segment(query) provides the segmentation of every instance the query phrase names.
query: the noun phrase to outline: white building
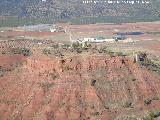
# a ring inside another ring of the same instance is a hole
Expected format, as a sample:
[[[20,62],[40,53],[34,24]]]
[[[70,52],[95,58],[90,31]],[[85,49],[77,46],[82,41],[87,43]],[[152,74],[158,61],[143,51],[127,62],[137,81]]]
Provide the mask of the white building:
[[[83,42],[93,42],[98,43],[107,42],[111,42],[116,40],[113,39],[107,39],[103,37],[95,37],[97,38],[92,37],[90,38],[84,38]]]
[[[95,41],[95,38],[91,37],[92,38],[84,38],[83,42],[91,42]]]

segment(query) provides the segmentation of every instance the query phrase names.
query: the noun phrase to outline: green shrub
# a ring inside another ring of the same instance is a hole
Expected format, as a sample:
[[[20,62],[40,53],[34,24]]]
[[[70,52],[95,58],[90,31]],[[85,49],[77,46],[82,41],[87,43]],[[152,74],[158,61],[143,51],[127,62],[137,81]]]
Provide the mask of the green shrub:
[[[44,49],[42,52],[46,55],[51,54],[51,51],[48,49]]]
[[[138,52],[139,57],[144,59],[147,58],[148,55],[147,52],[143,52],[142,51]]]
[[[138,53],[140,61],[139,64],[143,67],[148,68],[146,69],[151,70],[159,74],[160,74],[160,63],[159,59],[151,59],[147,57],[147,53],[145,52],[140,52]]]
[[[4,51],[1,52],[2,54],[6,54],[6,52]]]
[[[40,85],[40,88],[41,86],[44,91],[46,94],[49,90],[49,89],[53,87],[54,85],[54,83],[45,82],[41,83],[37,83]]]
[[[32,54],[30,50],[31,49],[23,48],[21,50],[21,54],[23,54],[25,56],[30,56]]]
[[[81,48],[80,47],[80,43],[78,42],[76,42],[72,44],[72,48],[75,49]]]
[[[59,74],[55,72],[56,73],[50,73],[51,78],[54,80],[57,78],[59,78]]]
[[[107,53],[111,56],[109,57],[114,57],[115,56],[113,51],[109,50],[107,50]]]
[[[0,69],[0,77],[3,77],[5,73],[4,72],[4,71]]]
[[[96,80],[91,80],[91,86],[95,86],[96,82]]]
[[[153,111],[149,113],[149,115],[142,119],[145,120],[153,120],[158,117],[160,116],[160,111],[154,111],[153,113]]]
[[[150,115],[151,117],[156,118],[160,116],[160,111],[153,111],[155,112],[151,112]]]
[[[58,49],[59,47],[59,45],[57,44],[50,46],[54,48],[54,49]]]
[[[132,106],[132,102],[126,101],[128,102],[125,102],[123,106],[124,108],[128,108]]]
[[[83,51],[81,50],[83,49],[79,48],[75,50],[78,52],[76,53],[81,53]]]
[[[97,112],[92,112],[91,115],[93,116],[97,116],[101,113]]]
[[[19,54],[25,56],[30,56],[32,53],[30,49],[24,48],[16,48],[15,50],[14,48],[12,52],[15,54]]]
[[[156,63],[157,62],[150,60],[152,59],[146,58],[145,60],[140,62],[140,65],[149,69],[150,70],[151,70],[159,74],[160,74],[160,65]]]
[[[82,49],[86,50],[92,47],[92,45],[90,43],[86,42],[84,43],[82,43]]]
[[[154,118],[150,116],[146,116],[148,117],[143,118],[143,120],[154,120]]]
[[[125,56],[125,54],[123,52],[119,51],[115,53],[117,56]]]
[[[147,105],[151,104],[152,100],[148,98],[149,99],[144,100],[145,105]]]
[[[63,49],[67,49],[71,46],[69,44],[65,44],[63,45],[62,46]]]

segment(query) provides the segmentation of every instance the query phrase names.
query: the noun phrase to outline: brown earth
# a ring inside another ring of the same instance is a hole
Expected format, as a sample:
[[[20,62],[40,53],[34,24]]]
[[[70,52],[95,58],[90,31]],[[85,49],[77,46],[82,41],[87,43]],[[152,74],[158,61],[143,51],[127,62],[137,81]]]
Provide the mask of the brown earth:
[[[90,56],[82,53],[78,55],[69,57],[65,59],[57,58],[51,58],[35,51],[31,57],[26,58],[17,55],[9,56],[0,55],[0,65],[2,69],[8,65],[12,65],[18,62],[22,64],[16,66],[10,71],[6,72],[4,76],[0,78],[0,118],[3,120],[42,120],[114,120],[112,119],[121,120],[126,119],[128,120],[142,118],[147,111],[160,109],[160,102],[159,98],[160,92],[160,79],[150,71],[144,68],[141,68],[138,64],[133,62],[130,58],[114,57],[110,57],[106,55],[94,55]],[[151,100],[150,104],[145,104],[144,100]]]
[[[114,24],[98,24],[82,25],[71,25],[67,27],[74,33],[83,32],[80,34],[84,35],[82,34],[86,35],[90,35],[91,33],[95,33],[97,35],[98,33],[101,34],[100,31],[104,32],[104,34],[109,34],[109,35],[114,33],[117,32],[133,32],[137,31],[142,32],[157,32],[155,31],[159,32],[160,30],[160,23],[158,22],[154,22],[150,23],[146,22],[147,23],[130,23]]]
[[[115,25],[117,24],[99,24],[81,25],[72,25],[68,26],[68,30],[72,33],[73,37],[73,38],[77,39],[77,38],[92,37],[103,36],[107,38],[111,38],[116,35],[114,34],[117,32],[125,33],[126,32],[142,32],[145,34],[139,35],[128,35],[127,38],[136,42],[133,44],[129,43],[115,44],[116,43],[111,44],[107,42],[106,43],[102,43],[102,45],[105,45],[109,47],[112,46],[112,48],[119,48],[122,50],[129,50],[133,51],[136,50],[147,51],[147,52],[155,55],[158,56],[160,55],[160,32],[159,34],[160,28],[160,22],[142,22],[140,23],[126,23]],[[151,32],[156,33],[158,34],[150,34],[148,33],[153,33]]]
[[[30,31],[6,31],[2,33],[0,33],[1,37],[5,36],[6,37],[10,37],[11,38],[12,37],[23,36],[38,37],[52,36],[55,35],[62,35],[65,33],[63,32],[46,32],[42,31],[44,32]]]
[[[64,33],[28,32],[20,32],[16,31],[10,32],[0,32],[1,39],[0,44],[0,119],[5,120],[74,120],[136,120],[141,119],[150,111],[160,109],[160,77],[151,71],[141,67],[130,58],[116,57],[111,57],[107,55],[96,53],[91,55],[89,52],[78,54],[73,52],[71,53],[65,53],[66,57],[62,58],[42,54],[39,50],[50,47],[55,44],[55,40],[60,42],[69,40]],[[80,26],[72,25],[68,26],[72,34],[77,37],[94,35],[95,36],[103,34],[107,36],[111,35],[115,32],[114,29],[118,29],[122,31],[126,31],[159,32],[159,23],[154,23],[150,25],[150,23],[137,23],[135,24],[113,25],[84,25]],[[134,50],[143,49],[148,50],[154,53],[158,56],[160,52],[159,46],[160,44],[159,35],[152,35],[145,34],[145,35],[132,37],[132,38],[141,40],[133,45],[129,43],[117,43],[111,44],[107,43],[103,43],[104,46],[108,45],[107,47],[112,46],[116,48],[120,47],[120,50],[127,49]],[[13,55],[6,51],[11,48],[20,48],[22,47],[26,47],[31,49],[33,53],[30,57],[26,57],[19,55]],[[36,40],[14,40],[13,37],[22,36],[27,36],[36,37]],[[41,46],[37,43],[46,41]],[[45,40],[44,38],[47,38],[51,36],[51,40]],[[96,45],[100,47],[101,43]],[[2,51],[6,53],[2,55]],[[103,33],[98,32],[103,30]],[[43,38],[40,41],[39,38]]]

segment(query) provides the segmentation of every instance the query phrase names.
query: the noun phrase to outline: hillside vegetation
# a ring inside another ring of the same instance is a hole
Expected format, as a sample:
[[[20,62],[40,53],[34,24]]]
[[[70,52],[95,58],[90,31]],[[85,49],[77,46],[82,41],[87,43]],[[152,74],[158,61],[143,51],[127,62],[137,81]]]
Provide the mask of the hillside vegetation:
[[[118,4],[104,4],[100,3],[94,4],[93,3],[89,4],[84,4],[83,5],[82,0],[47,0],[45,2],[41,0],[5,0],[0,3],[0,16],[16,16],[18,20],[30,19],[34,19],[42,21],[48,21],[48,22],[52,20],[52,22],[61,21],[69,21],[76,24],[85,24],[89,23],[106,22],[112,22],[117,23],[126,22],[147,21],[155,21],[160,19],[160,9],[158,6],[160,5],[160,1],[156,0],[152,1],[150,1],[150,4],[122,4],[124,3]],[[1,21],[2,20],[6,19],[4,17],[0,17]],[[38,21],[34,21],[35,23]]]

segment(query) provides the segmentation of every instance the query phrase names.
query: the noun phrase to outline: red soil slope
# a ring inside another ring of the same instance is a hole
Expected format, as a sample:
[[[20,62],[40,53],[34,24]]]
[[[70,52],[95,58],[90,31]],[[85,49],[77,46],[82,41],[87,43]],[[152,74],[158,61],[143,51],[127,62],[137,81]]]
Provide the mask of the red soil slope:
[[[128,120],[132,119],[129,117],[137,117],[141,118],[143,113],[147,110],[156,109],[160,109],[160,102],[158,97],[160,91],[160,87],[159,78],[151,73],[145,69],[140,68],[137,64],[132,62],[133,61],[127,58],[115,57],[112,58],[104,56],[91,56],[87,57],[81,56],[77,56],[63,60],[58,58],[52,59],[45,56],[37,57],[33,55],[29,58],[23,59],[12,58],[13,62],[15,62],[14,59],[21,61],[22,65],[14,68],[14,70],[6,73],[6,75],[0,78],[0,117],[2,120],[6,120],[10,119],[15,120],[81,120],[107,120],[120,119],[126,117],[128,114]],[[0,59],[3,63],[3,65],[10,63],[9,59],[5,57]],[[152,101],[147,105],[143,102],[148,99]],[[134,116],[130,114],[136,114]],[[126,103],[130,103],[129,105]]]

